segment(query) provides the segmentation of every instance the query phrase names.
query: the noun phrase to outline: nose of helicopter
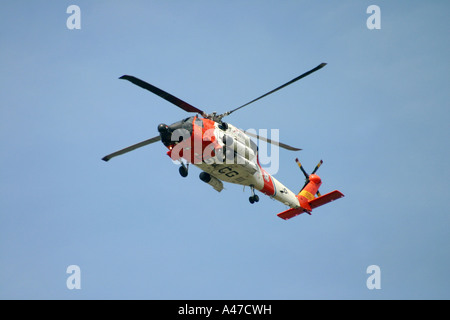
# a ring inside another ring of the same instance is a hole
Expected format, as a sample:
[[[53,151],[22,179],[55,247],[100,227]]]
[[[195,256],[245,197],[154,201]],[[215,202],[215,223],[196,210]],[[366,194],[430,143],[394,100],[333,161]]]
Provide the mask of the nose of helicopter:
[[[163,123],[162,123],[158,125],[157,129],[160,135],[162,141],[164,145],[168,146],[174,143],[171,140],[171,131],[169,126]]]
[[[169,126],[165,124],[161,123],[162,124],[159,124],[157,129],[159,133],[167,133],[169,129]]]

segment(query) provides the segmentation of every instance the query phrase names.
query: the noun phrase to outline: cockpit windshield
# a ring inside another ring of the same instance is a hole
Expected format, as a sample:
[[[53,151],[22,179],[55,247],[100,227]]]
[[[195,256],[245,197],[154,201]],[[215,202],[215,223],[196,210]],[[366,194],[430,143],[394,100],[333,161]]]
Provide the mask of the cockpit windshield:
[[[178,129],[185,129],[189,131],[192,131],[192,123],[194,119],[194,117],[189,117],[174,123],[169,126],[169,129],[170,127],[171,131],[174,131]]]

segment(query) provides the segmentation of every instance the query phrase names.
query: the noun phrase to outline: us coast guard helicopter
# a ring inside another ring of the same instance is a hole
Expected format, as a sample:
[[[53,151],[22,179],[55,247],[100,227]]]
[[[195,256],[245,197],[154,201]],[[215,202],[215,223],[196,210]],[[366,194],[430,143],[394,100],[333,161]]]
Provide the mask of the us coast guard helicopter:
[[[307,180],[298,194],[293,192],[265,171],[259,164],[258,147],[250,137],[258,139],[292,151],[299,151],[300,149],[240,129],[222,120],[226,116],[303,78],[324,67],[327,63],[322,63],[316,67],[253,100],[230,111],[220,114],[215,112],[208,114],[184,101],[144,81],[129,75],[125,75],[119,78],[130,82],[157,95],[187,112],[197,114],[169,125],[160,123],[157,128],[159,135],[147,140],[138,143],[103,157],[102,160],[108,161],[112,158],[129,152],[141,147],[160,141],[168,148],[167,154],[173,161],[179,161],[181,165],[179,171],[182,177],[187,177],[189,164],[193,164],[202,170],[199,178],[220,193],[223,189],[223,182],[249,186],[251,190],[250,203],[259,202],[259,196],[254,192],[256,190],[287,205],[291,208],[277,215],[281,218],[287,220],[305,212],[310,214],[315,208],[338,199],[344,196],[340,191],[336,190],[324,195],[319,194],[321,179],[316,173],[322,163],[322,159],[310,175],[305,170],[297,158],[296,162]]]

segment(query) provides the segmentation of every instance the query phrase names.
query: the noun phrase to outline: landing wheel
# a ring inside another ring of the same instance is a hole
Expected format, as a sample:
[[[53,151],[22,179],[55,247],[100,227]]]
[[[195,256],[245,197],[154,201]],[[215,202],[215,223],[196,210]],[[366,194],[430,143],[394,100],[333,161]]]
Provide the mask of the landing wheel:
[[[259,196],[255,194],[254,186],[253,185],[249,186],[251,187],[252,196],[250,196],[249,200],[251,204],[256,203],[254,202],[259,202]]]
[[[188,175],[188,170],[185,166],[181,166],[179,169],[179,172],[182,177],[187,177]]]
[[[256,202],[259,202],[259,197],[258,195],[254,195],[249,198],[249,202],[252,204]]]

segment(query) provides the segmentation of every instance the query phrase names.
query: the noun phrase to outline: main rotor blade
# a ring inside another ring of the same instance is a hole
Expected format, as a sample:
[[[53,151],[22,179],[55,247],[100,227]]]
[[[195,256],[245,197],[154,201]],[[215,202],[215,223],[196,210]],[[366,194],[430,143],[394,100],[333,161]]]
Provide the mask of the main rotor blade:
[[[119,79],[127,80],[138,86],[151,92],[168,101],[182,109],[188,112],[193,112],[201,114],[205,113],[201,110],[178,98],[152,85],[148,83],[133,76],[123,75]]]
[[[283,148],[292,151],[298,151],[303,150],[298,148],[290,146],[286,144],[276,141],[264,137],[258,136],[260,135],[255,134],[245,131],[246,134],[250,136],[266,142],[276,145],[278,145]]]
[[[161,136],[157,136],[152,138],[138,143],[118,151],[108,155],[102,158],[103,161],[109,161],[111,158],[127,153],[136,149],[161,140]]]
[[[226,116],[250,104],[279,90],[303,78],[317,71],[322,68],[327,64],[325,63],[321,63],[321,64],[314,68],[306,72],[299,76],[269,92],[268,92],[261,96],[237,108],[230,111],[226,112]]]

